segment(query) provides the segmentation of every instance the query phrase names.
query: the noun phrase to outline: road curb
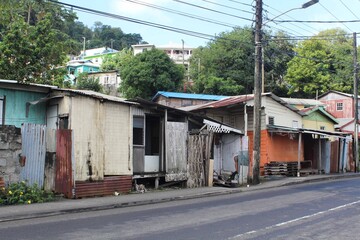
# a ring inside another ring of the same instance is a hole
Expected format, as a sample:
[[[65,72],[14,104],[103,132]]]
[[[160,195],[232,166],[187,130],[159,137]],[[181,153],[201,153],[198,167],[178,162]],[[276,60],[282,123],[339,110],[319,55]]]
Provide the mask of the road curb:
[[[187,195],[183,195],[172,197],[157,198],[149,200],[131,201],[120,203],[114,203],[105,205],[97,206],[92,206],[80,208],[67,209],[51,211],[41,212],[32,213],[23,215],[14,215],[10,217],[6,217],[2,219],[0,219],[0,223],[22,220],[26,220],[30,219],[47,217],[56,216],[74,213],[81,213],[93,211],[97,211],[106,210],[129,207],[140,206],[161,203],[175,201],[187,200],[231,194],[234,194],[244,192],[250,192],[263,190],[276,188],[313,182],[319,182],[332,180],[343,179],[355,178],[360,177],[360,174],[353,174],[349,175],[339,175],[325,176],[321,178],[302,179],[299,181],[294,181],[271,186],[266,186],[265,182],[263,186],[255,185],[245,188],[246,190],[238,188],[230,188],[227,190],[222,190],[211,192],[207,192],[195,194]]]

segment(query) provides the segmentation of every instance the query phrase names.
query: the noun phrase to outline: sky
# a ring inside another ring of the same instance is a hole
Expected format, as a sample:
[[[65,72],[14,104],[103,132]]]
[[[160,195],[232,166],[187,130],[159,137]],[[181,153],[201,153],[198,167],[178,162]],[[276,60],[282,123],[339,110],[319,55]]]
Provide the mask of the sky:
[[[256,1],[250,0],[58,0],[62,2],[112,14],[132,20],[129,21],[100,16],[76,10],[79,20],[89,27],[93,26],[94,22],[99,21],[106,25],[121,28],[124,33],[139,33],[145,42],[159,46],[173,44],[183,44],[189,47],[205,46],[212,39],[223,32],[229,32],[236,26],[243,27],[254,26],[255,13],[254,6]],[[320,31],[336,27],[341,28],[350,34],[356,32],[360,33],[360,0],[321,0],[317,3],[305,9],[297,9],[310,0],[263,0],[263,17],[265,23],[264,28],[275,32],[280,30],[285,31],[291,36],[314,36]],[[359,22],[351,23],[295,23],[273,22],[276,20],[327,21],[351,21],[356,20]],[[162,28],[131,22],[135,20],[160,25]],[[162,29],[169,27],[188,34],[179,33]]]

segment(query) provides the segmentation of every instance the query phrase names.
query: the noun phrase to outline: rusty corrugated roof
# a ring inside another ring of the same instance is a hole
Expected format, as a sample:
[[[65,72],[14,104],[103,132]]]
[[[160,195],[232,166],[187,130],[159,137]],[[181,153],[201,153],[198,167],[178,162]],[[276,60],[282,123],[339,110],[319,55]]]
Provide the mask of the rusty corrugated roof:
[[[227,107],[238,104],[247,104],[248,101],[253,100],[254,100],[254,94],[249,94],[245,95],[231,96],[230,97],[220,100],[213,102],[195,106],[188,111],[194,111],[204,109],[214,109],[218,108]],[[291,110],[292,111],[302,116],[306,115],[305,114],[294,107],[287,103],[277,96],[271,93],[262,93],[262,97],[266,96],[271,98],[275,101]]]
[[[253,99],[254,98],[253,94],[249,95],[245,95],[231,96],[227,98],[213,102],[200,105],[197,106],[199,107],[193,106],[195,107],[191,110],[205,109],[210,108],[216,108],[227,107],[229,106],[238,104],[243,103],[245,104],[248,101]]]

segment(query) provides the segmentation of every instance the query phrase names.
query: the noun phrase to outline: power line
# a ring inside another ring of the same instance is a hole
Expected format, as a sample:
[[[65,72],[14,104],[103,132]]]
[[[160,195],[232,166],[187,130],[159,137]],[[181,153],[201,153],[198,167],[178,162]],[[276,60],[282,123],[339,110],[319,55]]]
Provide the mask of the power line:
[[[223,40],[232,41],[238,43],[241,41],[233,39],[223,37],[219,37],[208,34],[197,32],[179,28],[177,28],[165,25],[155,23],[131,18],[118,15],[104,12],[98,10],[86,8],[83,7],[56,1],[57,0],[48,0],[51,2],[55,4],[66,6],[71,10],[76,9],[79,11],[91,14],[122,20],[131,22],[139,24],[153,27],[169,31],[171,31],[183,34],[212,41],[217,40]]]
[[[187,35],[205,39],[210,40],[214,38],[214,36],[212,35],[207,34],[188,30],[169,26],[155,23],[141,20],[132,18],[126,17],[119,15],[108,13],[93,9],[86,8],[74,5],[56,1],[54,0],[48,0],[53,3],[62,5],[67,6],[71,8],[77,9],[84,12],[94,14],[101,16],[109,17],[122,20],[153,27],[161,29],[175,32],[180,33]]]
[[[209,11],[215,12],[221,14],[229,16],[236,18],[237,18],[249,21],[254,22],[253,20],[248,18],[240,17],[236,15],[230,14],[220,11],[219,11],[212,9],[208,8],[198,5],[189,3],[179,0],[173,0],[173,1],[187,5],[195,7]]]
[[[341,0],[339,1],[341,2],[343,6],[346,6],[344,7],[348,9],[347,10],[351,12],[355,18],[356,17],[358,20],[359,18],[346,4]]]
[[[235,0],[228,0],[228,1],[237,3],[242,5],[254,7],[254,5],[250,4],[243,3]],[[251,2],[254,3],[254,0]]]
[[[339,21],[339,19],[330,11],[323,5],[319,2],[320,6],[322,7],[330,14],[337,20]],[[352,32],[352,30],[347,26],[343,23],[341,24],[346,27],[348,30]]]
[[[301,36],[282,37],[280,38],[277,36],[270,36],[270,37],[274,38],[269,40],[273,41],[276,41],[277,39],[282,40],[306,40],[310,39],[319,40],[325,39],[323,40],[333,40],[337,38],[338,37],[342,37],[351,36],[354,34],[350,33],[346,33],[344,34],[332,34],[324,35],[306,36],[303,35]],[[360,36],[357,37],[360,38]],[[350,38],[349,39],[350,41]]]
[[[314,20],[273,20],[273,22],[285,23],[285,22],[289,23],[290,22],[307,23],[355,23],[360,22],[360,20],[339,20],[333,21],[329,20],[325,21],[316,20],[312,21]]]
[[[315,28],[307,24],[303,23],[304,26],[308,27],[308,28],[313,30],[313,31],[317,32],[319,31]],[[279,13],[283,13],[282,12],[266,4],[263,4],[267,7]],[[285,14],[284,16],[288,16],[290,19],[297,20],[289,15],[290,14]],[[306,30],[302,28],[300,28],[308,32],[314,33],[308,30]],[[268,13],[269,11],[267,10],[263,10]],[[299,27],[294,24],[291,24],[297,27]],[[271,14],[274,15],[275,17],[275,14]]]
[[[207,18],[202,17],[197,15],[191,14],[164,7],[158,6],[160,5],[150,4],[145,2],[133,0],[124,0],[132,3],[141,5],[156,9],[171,13],[172,13],[183,16],[198,20],[223,26],[227,27],[231,27],[233,28],[237,26],[235,25],[222,22]]]
[[[206,0],[201,0],[205,2],[206,2],[219,6],[227,8],[234,10],[236,10],[242,12],[249,13],[253,15],[255,13],[253,12],[252,12],[245,10],[237,8],[232,7],[227,5],[220,4],[212,1]]]

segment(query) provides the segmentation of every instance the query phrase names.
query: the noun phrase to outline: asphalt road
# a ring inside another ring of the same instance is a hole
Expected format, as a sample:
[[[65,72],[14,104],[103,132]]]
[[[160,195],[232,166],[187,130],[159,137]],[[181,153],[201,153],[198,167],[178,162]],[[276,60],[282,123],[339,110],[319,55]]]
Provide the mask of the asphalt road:
[[[266,190],[213,197],[164,203],[158,204],[84,213],[73,214],[3,223],[0,226],[0,240],[41,239],[179,239],[336,239],[360,239],[360,179],[354,179],[297,185]]]

